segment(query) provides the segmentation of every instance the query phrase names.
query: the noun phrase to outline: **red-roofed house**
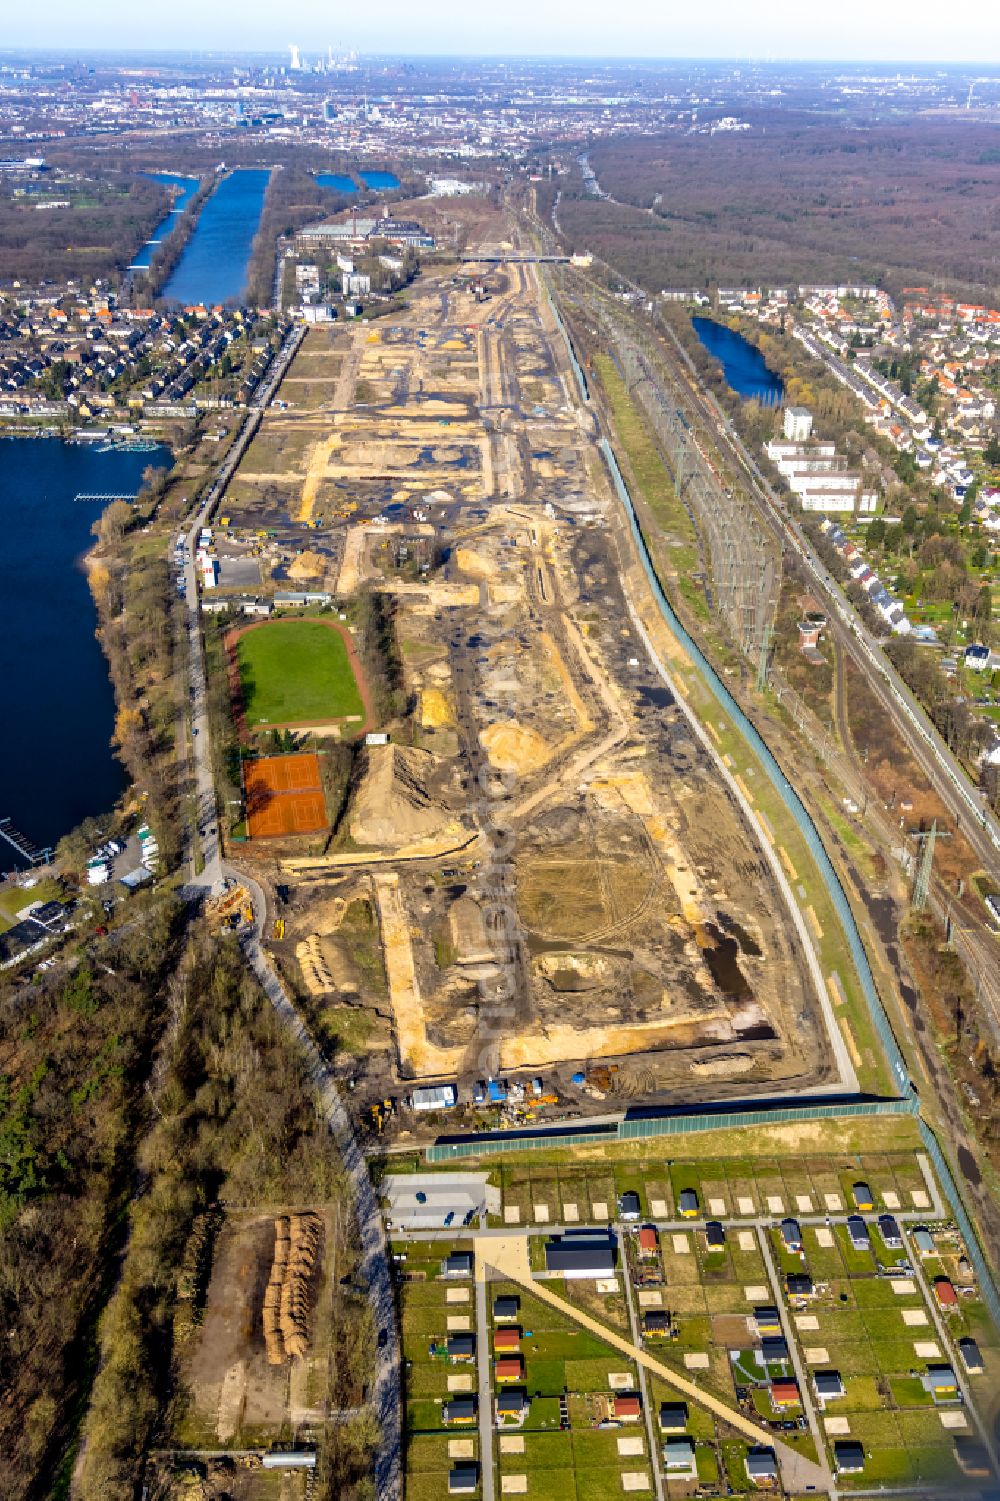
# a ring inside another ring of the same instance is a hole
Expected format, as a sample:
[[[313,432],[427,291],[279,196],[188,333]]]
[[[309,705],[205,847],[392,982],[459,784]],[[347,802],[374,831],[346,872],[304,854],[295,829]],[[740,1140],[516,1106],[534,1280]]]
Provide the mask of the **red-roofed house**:
[[[771,1383],[770,1393],[773,1406],[777,1408],[798,1405],[800,1401],[799,1391],[796,1381],[789,1379],[775,1381]]]

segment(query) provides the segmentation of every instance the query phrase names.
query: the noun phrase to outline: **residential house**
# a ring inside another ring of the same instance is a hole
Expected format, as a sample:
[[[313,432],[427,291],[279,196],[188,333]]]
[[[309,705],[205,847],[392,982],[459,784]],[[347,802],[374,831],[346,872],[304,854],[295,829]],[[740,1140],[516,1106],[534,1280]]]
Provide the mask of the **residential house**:
[[[640,1260],[653,1259],[657,1257],[659,1248],[657,1230],[652,1226],[643,1226],[638,1233],[638,1252]]]
[[[860,1252],[870,1251],[871,1246],[870,1235],[866,1222],[860,1215],[853,1215],[848,1217],[847,1226],[848,1233],[853,1249]]]
[[[467,1495],[474,1494],[478,1488],[479,1482],[479,1468],[476,1462],[463,1462],[453,1466],[448,1476],[448,1495]]]
[[[878,1228],[887,1249],[900,1249],[903,1245],[902,1235],[897,1220],[891,1215],[886,1213],[879,1216],[878,1221]]]
[[[708,1250],[720,1250],[724,1248],[726,1237],[724,1227],[721,1222],[715,1220],[706,1222],[705,1233]]]
[[[775,1452],[772,1448],[765,1446],[756,1446],[747,1451],[745,1464],[748,1480],[756,1486],[772,1488],[777,1484],[778,1470]]]
[[[948,1277],[943,1275],[934,1278],[933,1287],[936,1299],[939,1305],[944,1308],[951,1308],[956,1306],[958,1301],[957,1294],[953,1284]]]
[[[803,1273],[788,1273],[785,1279],[786,1290],[789,1297],[792,1301],[805,1300],[813,1297],[815,1292],[813,1280],[810,1275]]]
[[[874,1208],[874,1202],[872,1192],[868,1184],[861,1179],[853,1184],[852,1195],[855,1207],[860,1212],[871,1212]]]
[[[659,1426],[661,1433],[668,1434],[682,1433],[686,1431],[688,1419],[688,1411],[687,1404],[683,1402],[663,1402],[659,1410]]]
[[[945,1403],[961,1400],[955,1373],[950,1364],[930,1364],[921,1380],[925,1390],[929,1392],[937,1403]]]
[[[782,1220],[780,1227],[780,1233],[786,1249],[790,1252],[801,1252],[803,1247],[802,1235],[798,1220],[789,1217]]]
[[[755,1307],[753,1317],[757,1333],[761,1336],[770,1335],[779,1335],[783,1332],[778,1308],[771,1305],[759,1305]]]
[[[525,1422],[531,1404],[523,1388],[507,1388],[497,1393],[496,1402],[496,1417],[497,1427],[520,1426]]]
[[[663,1447],[664,1466],[668,1476],[694,1478],[697,1474],[695,1447],[694,1442],[687,1436],[668,1440]]]
[[[476,1402],[474,1396],[454,1396],[442,1405],[442,1421],[447,1426],[466,1426],[474,1424],[476,1420]]]
[[[959,1351],[966,1369],[971,1374],[981,1374],[984,1368],[982,1356],[976,1340],[970,1336],[964,1336],[958,1340]]]
[[[644,1339],[663,1339],[669,1337],[671,1329],[671,1319],[669,1313],[659,1310],[653,1310],[644,1312],[642,1322],[642,1335]]]
[[[864,1470],[865,1454],[863,1445],[855,1440],[837,1440],[834,1444],[834,1452],[835,1466],[837,1474],[858,1473]]]
[[[842,1376],[838,1370],[813,1371],[813,1382],[817,1398],[820,1406],[824,1406],[828,1401],[843,1397],[845,1393],[845,1388]]]
[[[609,1410],[614,1419],[620,1422],[627,1423],[639,1422],[641,1418],[641,1403],[639,1395],[635,1393],[614,1393],[610,1399]]]
[[[791,1378],[771,1382],[770,1391],[772,1405],[776,1410],[799,1405],[800,1401],[800,1395],[797,1382]]]

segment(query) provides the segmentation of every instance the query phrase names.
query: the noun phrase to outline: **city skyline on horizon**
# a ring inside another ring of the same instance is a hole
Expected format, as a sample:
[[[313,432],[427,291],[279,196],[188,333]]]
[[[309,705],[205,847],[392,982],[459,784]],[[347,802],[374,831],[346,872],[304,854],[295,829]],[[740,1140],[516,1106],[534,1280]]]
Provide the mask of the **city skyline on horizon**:
[[[418,17],[400,0],[384,0],[376,25],[340,15],[331,19],[322,0],[292,0],[275,20],[269,10],[249,15],[239,0],[219,0],[209,10],[195,0],[177,0],[168,17],[140,15],[123,0],[96,0],[84,15],[70,0],[50,0],[42,11],[6,17],[3,56],[23,47],[45,51],[224,51],[286,55],[293,42],[305,57],[352,50],[374,56],[496,57],[631,61],[715,61],[1000,66],[1000,7],[991,11],[976,0],[957,0],[949,9],[946,26],[939,11],[890,0],[875,12],[861,0],[846,0],[836,13],[806,14],[790,0],[773,0],[749,14],[739,0],[718,0],[709,10],[680,18],[669,17],[647,0],[612,15],[595,0],[553,0],[541,14],[526,0],[511,0],[502,16],[481,20],[448,0],[429,0]]]

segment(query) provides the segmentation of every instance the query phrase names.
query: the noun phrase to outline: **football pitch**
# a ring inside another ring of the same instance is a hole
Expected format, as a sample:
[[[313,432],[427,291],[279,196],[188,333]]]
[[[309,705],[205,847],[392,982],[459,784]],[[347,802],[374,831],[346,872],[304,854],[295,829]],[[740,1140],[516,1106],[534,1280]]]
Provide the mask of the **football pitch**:
[[[332,622],[299,619],[271,622],[242,631],[235,644],[243,713],[247,729],[314,724],[346,718],[364,719],[365,709],[346,639]]]

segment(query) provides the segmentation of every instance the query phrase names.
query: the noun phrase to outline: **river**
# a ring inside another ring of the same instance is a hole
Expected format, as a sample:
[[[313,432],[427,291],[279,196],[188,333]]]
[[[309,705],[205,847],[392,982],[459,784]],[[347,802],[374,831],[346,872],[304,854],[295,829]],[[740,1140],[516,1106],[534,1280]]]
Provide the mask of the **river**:
[[[174,198],[172,207],[165,218],[156,226],[150,239],[143,246],[129,266],[129,270],[145,269],[149,267],[153,256],[162,241],[168,238],[184,209],[198,191],[199,179],[172,173],[151,173],[141,174],[168,187],[176,187],[180,190]]]
[[[780,378],[771,371],[759,350],[740,334],[710,318],[696,316],[691,320],[695,333],[705,349],[721,363],[726,381],[732,390],[741,397],[760,401],[767,405],[777,405],[783,398],[783,384]]]
[[[94,502],[74,502],[77,492],[135,494],[147,465],[168,466],[172,460],[165,446],[148,453],[97,452],[98,444],[70,445],[55,439],[16,439],[0,439],[0,592],[4,618],[0,641],[0,681],[3,691],[5,732],[0,736],[0,817],[7,817],[38,846],[51,845],[86,816],[108,812],[125,787],[124,771],[110,750],[115,708],[106,661],[95,636],[96,614],[82,562],[102,507]],[[0,847],[0,868],[9,869],[15,862],[14,852],[4,843]]]
[[[164,297],[186,305],[197,304],[213,305],[238,301],[245,292],[252,244],[258,227],[270,173],[268,169],[239,169],[223,179],[202,208],[197,224],[174,271],[161,292]]]

